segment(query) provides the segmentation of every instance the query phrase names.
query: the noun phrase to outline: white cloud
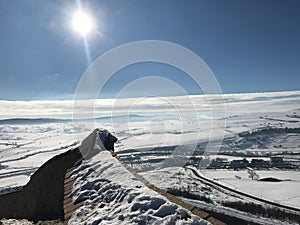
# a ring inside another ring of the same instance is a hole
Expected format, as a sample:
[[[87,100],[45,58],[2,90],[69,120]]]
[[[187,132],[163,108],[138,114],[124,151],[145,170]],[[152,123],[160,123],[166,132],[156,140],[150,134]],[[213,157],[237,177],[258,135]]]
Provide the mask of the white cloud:
[[[264,111],[268,106],[274,109],[282,110],[283,105],[288,110],[294,108],[299,107],[300,103],[300,91],[292,92],[280,92],[241,94],[211,95],[194,95],[186,96],[164,97],[140,98],[112,99],[83,100],[77,101],[78,111],[84,115],[88,112],[93,111],[96,117],[100,116],[119,115],[138,114],[142,113],[151,115],[156,114],[163,114],[174,115],[182,113],[186,115],[198,113],[208,115],[213,111],[222,111],[225,105],[228,112],[241,112],[250,110]],[[0,118],[13,118],[26,117],[35,118],[39,117],[58,118],[72,118],[74,106],[74,100],[51,100],[29,101],[12,101],[0,100]]]

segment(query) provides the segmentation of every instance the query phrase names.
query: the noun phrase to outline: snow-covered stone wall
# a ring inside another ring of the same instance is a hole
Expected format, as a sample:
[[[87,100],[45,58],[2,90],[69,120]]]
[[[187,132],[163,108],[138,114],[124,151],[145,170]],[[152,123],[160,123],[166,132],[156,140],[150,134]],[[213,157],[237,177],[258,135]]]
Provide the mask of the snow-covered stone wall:
[[[74,184],[72,195],[75,203],[85,201],[84,205],[75,211],[69,222],[69,224],[117,224],[204,224],[209,224],[208,222],[192,214],[185,209],[171,202],[166,198],[160,195],[147,187],[122,165],[117,159],[112,156],[110,152],[103,149],[99,143],[95,141],[93,150],[99,152],[95,156],[84,161],[78,168],[73,171],[73,176],[77,178]]]

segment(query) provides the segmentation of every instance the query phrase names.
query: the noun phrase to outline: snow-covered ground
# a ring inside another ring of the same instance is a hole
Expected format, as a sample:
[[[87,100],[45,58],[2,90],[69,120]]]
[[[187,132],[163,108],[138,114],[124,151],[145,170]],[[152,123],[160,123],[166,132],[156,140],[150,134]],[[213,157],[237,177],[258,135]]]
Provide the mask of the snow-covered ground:
[[[131,164],[140,171],[152,169],[144,175],[160,177],[161,173],[165,173],[157,159],[161,158],[164,166],[168,166],[167,157],[172,158],[173,154],[154,154],[150,152],[165,152],[177,150],[176,154],[184,152],[187,160],[195,150],[201,150],[213,154],[211,158],[215,158],[218,151],[225,152],[232,151],[245,153],[250,152],[257,156],[264,157],[268,154],[277,153],[299,164],[300,158],[300,134],[287,129],[300,128],[300,91],[285,92],[242,94],[232,94],[220,96],[188,96],[193,105],[187,100],[187,96],[179,97],[165,97],[163,102],[162,98],[111,100],[100,100],[95,103],[95,114],[98,118],[92,124],[85,121],[73,123],[69,120],[33,120],[29,121],[15,120],[0,120],[0,192],[5,193],[10,188],[22,187],[29,179],[30,175],[41,165],[53,156],[76,146],[96,127],[105,128],[111,131],[120,140],[115,144],[116,151],[122,158],[129,157],[137,162],[145,160],[142,164]],[[32,117],[37,118],[71,118],[73,101],[44,101],[20,102],[0,101],[0,119]],[[298,193],[299,187],[299,181],[289,182],[288,186],[275,185],[271,183],[265,183],[263,188],[250,188],[257,183],[243,183],[245,179],[241,179],[241,184],[234,184],[229,179],[224,181],[245,191],[256,190],[254,194],[295,206],[300,206]],[[299,180],[299,171],[284,171],[286,177],[291,177],[292,180]],[[211,171],[209,176],[218,178],[218,172]],[[280,174],[276,171],[265,171],[271,174]],[[265,190],[273,190],[269,196]],[[183,145],[189,148],[175,148]],[[148,161],[154,158],[154,163]],[[226,114],[222,111],[226,108]],[[111,121],[110,115],[114,115]]]
[[[72,132],[73,129],[71,124],[59,123],[52,123],[48,124],[20,124],[10,125],[8,124],[0,126],[1,133],[0,134],[0,192],[4,192],[9,188],[14,188],[25,185],[29,180],[30,175],[36,171],[41,165],[54,156],[78,145]],[[89,132],[87,132],[82,135],[85,135]]]
[[[278,220],[258,213],[257,214],[253,214],[247,211],[238,210],[227,206],[225,203],[232,202],[242,202],[249,203],[249,199],[244,199],[237,195],[230,194],[225,191],[206,184],[196,179],[189,169],[178,167],[171,167],[167,168],[159,169],[139,173],[145,178],[150,181],[155,185],[167,191],[172,194],[178,195],[183,200],[195,206],[205,210],[230,216],[258,224],[270,225],[277,224],[298,224],[298,222],[292,221],[287,218]],[[258,188],[249,182],[247,187],[240,190],[251,190],[248,193],[253,194],[257,193],[261,190],[252,190],[253,189]],[[279,196],[283,193],[283,188],[273,188],[265,184],[265,191],[271,191],[278,192]],[[289,190],[288,188],[286,192],[292,195],[299,192],[296,186]],[[241,178],[250,181],[245,172],[245,177]],[[183,197],[187,191],[191,195],[189,196]],[[234,173],[228,174],[228,178],[234,176]],[[214,171],[217,177],[218,171]],[[222,183],[231,186],[230,184],[224,183],[220,181]],[[210,169],[206,171],[212,172]],[[298,199],[294,200],[298,202]]]
[[[277,202],[295,207],[300,207],[300,171],[288,171],[268,170],[256,171],[260,178],[264,178],[271,177],[279,179],[284,181],[278,182],[266,182],[254,180],[250,179],[247,170],[238,171],[228,170],[202,170],[201,172],[206,176],[215,179],[219,182],[228,186],[230,186],[236,189],[242,190],[247,193],[270,200]],[[242,179],[237,179],[237,176],[241,178]]]

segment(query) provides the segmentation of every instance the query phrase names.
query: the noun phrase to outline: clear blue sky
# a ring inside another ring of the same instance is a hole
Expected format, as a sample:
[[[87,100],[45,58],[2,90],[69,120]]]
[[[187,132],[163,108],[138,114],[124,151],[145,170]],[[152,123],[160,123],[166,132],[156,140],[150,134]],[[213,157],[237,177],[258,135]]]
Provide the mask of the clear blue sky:
[[[90,43],[92,59],[96,58],[108,50],[121,44],[134,41],[153,39],[175,42],[192,50],[205,60],[216,76],[224,93],[255,92],[295,90],[300,90],[300,0],[294,0],[217,0],[208,0],[182,1],[173,0],[151,1],[142,0],[120,1],[104,0],[102,1],[83,1],[83,7],[87,7],[98,22],[98,27],[103,37],[90,39]],[[8,1],[0,0],[0,74],[1,78],[0,87],[0,99],[17,100],[46,99],[72,99],[78,82],[87,67],[87,63],[82,39],[75,35],[70,26],[71,13],[76,7],[76,1],[51,0],[47,1],[29,0],[20,0]],[[164,76],[177,82],[193,95],[200,92],[188,77],[175,69],[157,64],[146,64],[142,66],[129,67],[114,76],[103,91],[105,97],[112,97],[127,83],[141,76],[150,75]]]

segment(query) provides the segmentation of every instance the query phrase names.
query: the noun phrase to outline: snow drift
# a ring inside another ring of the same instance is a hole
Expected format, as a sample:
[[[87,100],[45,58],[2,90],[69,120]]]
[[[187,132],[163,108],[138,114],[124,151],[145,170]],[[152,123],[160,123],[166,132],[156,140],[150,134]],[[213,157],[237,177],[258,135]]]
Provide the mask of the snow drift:
[[[73,175],[76,179],[73,188],[72,196],[75,203],[84,201],[84,205],[76,210],[69,221],[69,224],[129,224],[209,224],[208,222],[194,215],[185,209],[171,202],[167,199],[154,191],[148,188],[132,174],[128,170],[124,168],[118,160],[112,156],[110,152],[105,150],[100,142],[101,139],[97,138],[93,149],[99,153],[91,158],[84,161],[78,168],[73,171]],[[97,137],[101,136],[98,131]]]

